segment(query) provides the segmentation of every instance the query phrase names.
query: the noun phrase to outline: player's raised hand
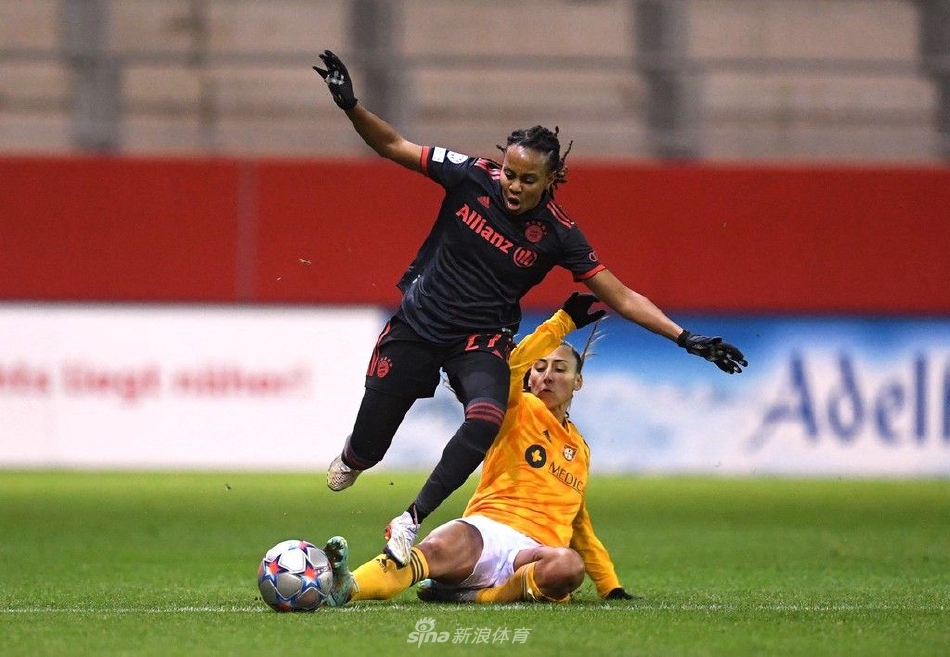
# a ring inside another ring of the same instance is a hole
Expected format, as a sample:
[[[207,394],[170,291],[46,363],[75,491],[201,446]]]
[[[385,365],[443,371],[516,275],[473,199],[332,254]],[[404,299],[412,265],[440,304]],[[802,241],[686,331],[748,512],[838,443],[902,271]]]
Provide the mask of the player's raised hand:
[[[592,294],[574,292],[564,303],[562,307],[565,312],[571,317],[577,330],[600,319],[605,316],[606,311],[602,309],[594,312],[590,312],[591,306],[598,301],[597,297]]]
[[[723,371],[730,374],[740,373],[743,367],[747,367],[748,363],[740,350],[730,343],[723,342],[721,337],[709,337],[691,333],[685,329],[677,338],[677,344],[691,354],[699,356],[714,363]]]
[[[345,66],[338,56],[329,50],[325,50],[323,54],[318,55],[326,68],[322,69],[316,65],[312,67],[325,81],[336,104],[342,109],[347,110],[352,108],[358,103],[354,94],[352,80]]]

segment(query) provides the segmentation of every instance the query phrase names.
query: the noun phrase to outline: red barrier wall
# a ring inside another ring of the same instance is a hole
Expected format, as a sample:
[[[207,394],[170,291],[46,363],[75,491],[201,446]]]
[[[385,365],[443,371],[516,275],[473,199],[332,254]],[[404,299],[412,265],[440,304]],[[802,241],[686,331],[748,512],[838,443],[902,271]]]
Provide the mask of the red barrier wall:
[[[284,161],[0,158],[0,299],[127,301],[397,303],[399,294],[394,285],[431,225],[442,194],[438,185],[385,161]],[[622,280],[670,311],[831,312],[950,314],[950,169],[914,169],[619,165],[576,162],[557,197],[589,237],[603,261]],[[558,271],[524,300],[529,307],[555,307],[573,285],[567,273]]]

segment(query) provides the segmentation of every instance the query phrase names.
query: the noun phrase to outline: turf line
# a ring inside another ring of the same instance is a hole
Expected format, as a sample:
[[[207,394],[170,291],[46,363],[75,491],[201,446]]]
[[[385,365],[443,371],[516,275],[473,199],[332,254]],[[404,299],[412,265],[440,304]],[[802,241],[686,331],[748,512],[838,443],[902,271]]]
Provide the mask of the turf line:
[[[749,606],[688,604],[682,605],[609,605],[585,606],[533,605],[526,603],[522,604],[487,605],[479,607],[479,611],[506,611],[529,608],[559,613],[568,613],[573,610],[592,610],[633,613],[647,611],[698,612],[738,612],[749,611],[823,613],[852,612],[912,612],[925,613],[950,611],[950,607],[939,605],[849,605],[843,604],[821,605],[753,605]],[[69,607],[64,608],[44,607],[0,608],[0,614],[166,614],[189,613],[272,613],[262,605],[250,607],[232,607],[192,606],[145,608],[91,608]],[[387,612],[395,610],[414,610],[424,614],[428,607],[416,605],[384,604],[373,604],[344,607],[329,613],[360,613]],[[454,608],[451,604],[444,608]]]

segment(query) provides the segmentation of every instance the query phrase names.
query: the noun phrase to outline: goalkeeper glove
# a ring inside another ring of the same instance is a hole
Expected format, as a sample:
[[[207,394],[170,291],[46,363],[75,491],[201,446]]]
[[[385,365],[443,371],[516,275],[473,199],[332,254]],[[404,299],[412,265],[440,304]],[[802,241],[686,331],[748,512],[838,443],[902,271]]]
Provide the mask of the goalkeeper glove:
[[[624,588],[620,587],[613,589],[603,597],[606,600],[630,600],[641,599],[637,596],[634,596],[626,592]]]
[[[327,69],[322,69],[317,66],[312,67],[325,81],[335,102],[341,109],[346,110],[353,108],[357,103],[353,89],[352,80],[345,66],[338,56],[329,50],[325,50],[323,54],[318,55]]]
[[[739,349],[729,343],[723,342],[721,337],[709,337],[691,333],[685,329],[677,338],[677,344],[691,354],[699,356],[714,363],[723,371],[730,374],[742,372],[742,367],[747,367],[748,363]]]
[[[562,307],[565,312],[571,317],[577,330],[600,319],[606,315],[606,311],[602,309],[591,313],[590,310],[592,304],[598,301],[597,297],[591,294],[583,294],[575,291],[564,303]]]

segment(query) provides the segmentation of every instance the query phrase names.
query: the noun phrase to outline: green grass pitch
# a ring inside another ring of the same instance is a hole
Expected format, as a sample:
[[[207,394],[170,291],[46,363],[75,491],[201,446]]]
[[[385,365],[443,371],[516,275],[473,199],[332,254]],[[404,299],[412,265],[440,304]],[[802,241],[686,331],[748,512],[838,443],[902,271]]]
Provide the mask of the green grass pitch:
[[[410,590],[391,602],[360,603],[341,610],[323,609],[311,614],[276,614],[259,600],[255,580],[257,563],[268,547],[285,538],[304,538],[320,544],[335,533],[349,538],[353,566],[379,553],[385,523],[404,508],[423,481],[424,475],[368,473],[351,489],[335,495],[325,488],[323,474],[0,472],[0,652],[4,654],[273,654],[291,652],[342,656],[360,654],[585,654],[595,655],[950,654],[950,481],[811,480],[593,476],[587,498],[595,527],[611,553],[625,587],[643,597],[638,601],[603,603],[587,580],[571,605],[450,606],[422,604]],[[471,481],[425,524],[425,530],[459,514],[473,486]],[[418,643],[410,635],[425,618],[441,642]]]

